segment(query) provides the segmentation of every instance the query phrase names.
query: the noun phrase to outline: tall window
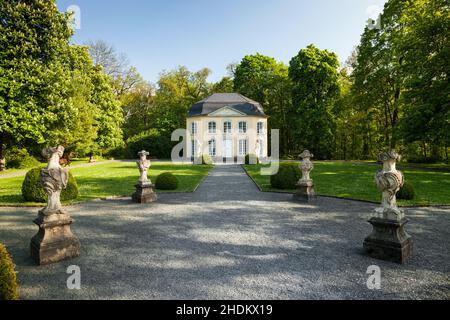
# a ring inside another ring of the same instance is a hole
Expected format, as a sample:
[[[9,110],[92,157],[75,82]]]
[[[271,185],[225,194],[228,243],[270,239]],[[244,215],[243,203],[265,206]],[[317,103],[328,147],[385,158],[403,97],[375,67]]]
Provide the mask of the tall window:
[[[212,157],[216,156],[216,143],[215,139],[213,139],[208,142],[209,151],[209,155]]]
[[[192,139],[191,142],[191,155],[192,157],[196,157],[198,152],[197,151],[198,145],[197,140]]]
[[[245,122],[239,122],[239,133],[246,133],[247,131],[247,123]]]
[[[247,145],[247,141],[246,139],[243,139],[239,140],[239,154],[240,156],[244,156],[247,155],[248,151]]]
[[[215,134],[216,132],[216,122],[209,122],[208,125],[208,132],[211,134]]]
[[[258,122],[257,125],[257,132],[258,136],[259,134],[263,134],[263,124],[262,122]]]
[[[224,121],[224,131],[225,135],[227,133],[231,133],[232,127],[231,123],[230,121],[226,121],[225,123]]]
[[[191,123],[191,133],[192,135],[196,135],[198,132],[197,124],[198,123],[195,122]]]

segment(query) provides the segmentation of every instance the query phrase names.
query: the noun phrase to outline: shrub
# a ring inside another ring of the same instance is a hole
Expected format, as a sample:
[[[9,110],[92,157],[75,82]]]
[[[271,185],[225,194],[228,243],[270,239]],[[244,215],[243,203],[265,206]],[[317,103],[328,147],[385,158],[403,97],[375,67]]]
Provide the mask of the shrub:
[[[281,164],[278,173],[270,177],[271,186],[275,188],[282,189],[295,189],[295,185],[302,176],[301,171],[298,166],[298,164]]]
[[[247,154],[245,157],[245,164],[248,165],[253,164],[257,164],[261,163],[259,161],[259,157],[258,157],[254,154]]]
[[[164,190],[176,190],[178,187],[179,182],[178,181],[177,177],[171,173],[167,172],[159,175],[156,179],[155,186],[157,189]]]
[[[22,187],[22,194],[23,198],[27,201],[40,202],[47,202],[47,195],[41,185],[40,180],[40,176],[41,168],[34,168],[27,173],[23,182]],[[70,171],[69,173],[69,177],[66,189],[63,189],[61,193],[61,200],[63,201],[72,200],[77,198],[79,194],[78,186],[76,181]]]
[[[17,281],[16,276],[15,267],[11,258],[4,245],[0,244],[0,300],[18,300],[19,297],[17,293]]]
[[[39,166],[40,162],[34,157],[30,155],[26,149],[22,149],[14,148],[6,152],[6,167],[9,168],[24,169]]]
[[[205,165],[210,165],[214,162],[213,161],[210,155],[208,154],[203,154],[202,157],[202,164]]]
[[[171,153],[173,146],[178,142],[171,142],[171,134],[157,129],[150,129],[139,134],[131,137],[126,140],[126,146],[124,152],[123,151],[125,157],[130,159],[134,159],[138,157],[138,152],[145,150],[149,152],[150,156],[164,159],[168,159],[171,157]],[[119,157],[119,150],[115,150],[110,153],[115,157]]]
[[[415,193],[413,185],[407,181],[405,181],[403,187],[398,191],[396,197],[398,198],[396,199],[411,200],[415,198]]]

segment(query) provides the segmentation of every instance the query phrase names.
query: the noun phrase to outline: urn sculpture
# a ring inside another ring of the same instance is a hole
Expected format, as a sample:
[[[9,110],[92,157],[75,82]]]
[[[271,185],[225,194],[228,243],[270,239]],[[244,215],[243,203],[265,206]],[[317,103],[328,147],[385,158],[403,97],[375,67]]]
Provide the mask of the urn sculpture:
[[[296,185],[296,192],[294,195],[294,199],[298,201],[310,202],[316,199],[313,180],[310,178],[310,174],[314,167],[313,162],[312,164],[311,158],[313,158],[313,154],[309,150],[305,150],[298,156],[301,160],[299,167],[302,173],[302,176]]]
[[[47,205],[43,209],[38,212],[38,217],[33,222],[39,226],[39,232],[32,238],[30,246],[32,258],[40,265],[44,265],[79,256],[80,252],[80,244],[78,239],[71,231],[70,226],[74,221],[62,207],[60,200],[60,195],[63,188],[66,188],[68,180],[68,168],[61,168],[59,161],[64,152],[64,147],[60,146],[43,149],[42,155],[48,159],[48,164],[46,168],[41,170],[41,184],[48,196]]]
[[[136,161],[136,163],[140,173],[140,176],[138,182],[135,186],[136,190],[132,197],[132,201],[139,203],[149,203],[153,202],[157,200],[157,195],[153,190],[154,186],[151,182],[147,175],[148,169],[150,168],[151,164],[150,160],[146,157],[150,154],[144,150],[143,150],[138,153],[140,159]]]
[[[404,184],[404,178],[402,173],[396,169],[396,164],[402,157],[394,150],[390,150],[379,154],[378,158],[383,164],[383,168],[376,174],[375,179],[378,188],[382,195],[381,206],[374,210],[374,214],[369,221],[373,228],[372,232],[364,241],[364,248],[369,255],[375,258],[399,263],[403,263],[411,256],[413,247],[412,240],[405,229],[405,225],[408,221],[405,217],[404,211],[397,206],[396,199],[396,194]]]

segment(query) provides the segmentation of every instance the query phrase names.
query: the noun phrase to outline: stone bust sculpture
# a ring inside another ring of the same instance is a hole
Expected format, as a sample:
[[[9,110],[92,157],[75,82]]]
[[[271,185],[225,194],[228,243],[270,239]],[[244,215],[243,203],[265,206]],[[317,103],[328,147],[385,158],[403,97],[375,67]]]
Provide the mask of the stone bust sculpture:
[[[46,168],[41,170],[41,184],[48,196],[47,206],[42,211],[43,214],[48,215],[59,213],[64,213],[61,208],[60,195],[63,188],[66,188],[68,180],[68,168],[62,168],[59,163],[60,158],[63,156],[64,151],[64,147],[60,146],[56,147],[50,147],[43,150],[42,155],[48,159],[48,164]]]
[[[149,184],[152,182],[148,179],[147,175],[147,172],[151,165],[150,160],[146,159],[149,154],[150,153],[143,150],[138,153],[140,159],[136,161],[140,174],[139,183],[144,184]]]
[[[383,161],[383,169],[376,174],[375,179],[378,188],[382,193],[382,198],[381,207],[375,210],[380,216],[382,218],[396,220],[401,220],[404,216],[403,211],[398,208],[396,202],[396,194],[404,184],[404,178],[402,173],[396,169],[396,162],[401,160],[401,156],[394,150],[389,150],[389,151],[378,154],[378,161]]]

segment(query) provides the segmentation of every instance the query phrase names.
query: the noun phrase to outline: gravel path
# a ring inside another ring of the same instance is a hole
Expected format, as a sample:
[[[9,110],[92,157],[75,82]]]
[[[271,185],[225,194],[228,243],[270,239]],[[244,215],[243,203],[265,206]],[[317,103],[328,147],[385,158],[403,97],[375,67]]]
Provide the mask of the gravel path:
[[[0,241],[6,244],[17,265],[21,298],[26,299],[432,299],[450,299],[450,208],[410,208],[407,213],[411,220],[407,228],[414,240],[414,256],[406,265],[400,265],[373,259],[364,255],[362,249],[363,240],[371,232],[371,227],[364,219],[375,206],[368,203],[320,197],[315,205],[300,204],[291,201],[292,195],[260,192],[239,166],[217,166],[194,194],[160,194],[157,202],[150,205],[133,204],[127,199],[95,201],[68,207],[69,212],[77,220],[71,229],[80,239],[82,247],[81,257],[49,266],[36,267],[29,257],[28,244],[38,228],[31,222],[37,213],[37,208],[0,208]],[[66,285],[66,267],[77,264],[81,269],[82,290],[67,290]],[[382,275],[381,290],[369,290],[366,286],[366,271],[369,265],[379,265]]]

